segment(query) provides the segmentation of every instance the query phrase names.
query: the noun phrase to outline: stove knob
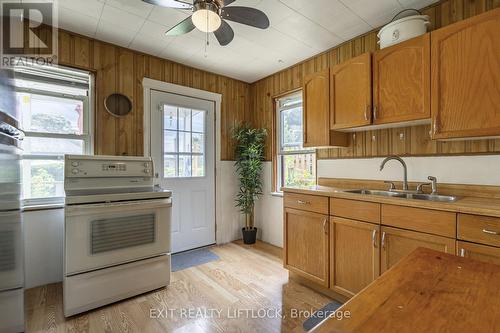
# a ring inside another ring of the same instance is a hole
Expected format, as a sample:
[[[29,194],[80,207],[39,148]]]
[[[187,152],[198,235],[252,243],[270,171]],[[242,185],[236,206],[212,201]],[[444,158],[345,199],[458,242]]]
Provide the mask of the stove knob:
[[[79,170],[75,168],[74,169],[73,168],[71,172],[74,174],[78,174],[79,172]]]
[[[144,169],[144,173],[149,174],[150,173],[150,169]]]
[[[144,163],[144,167],[148,168],[149,167],[149,163]]]
[[[80,166],[78,165],[80,164],[76,161],[74,161],[70,164],[74,167]]]

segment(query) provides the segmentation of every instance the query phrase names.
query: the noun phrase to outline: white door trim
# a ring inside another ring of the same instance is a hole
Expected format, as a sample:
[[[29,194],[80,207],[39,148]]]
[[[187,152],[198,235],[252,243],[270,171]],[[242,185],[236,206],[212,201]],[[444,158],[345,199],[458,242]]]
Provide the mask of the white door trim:
[[[143,136],[144,140],[144,156],[151,156],[151,142],[150,144],[151,134],[150,120],[151,112],[151,91],[155,90],[211,101],[215,102],[215,140],[216,144],[215,151],[215,164],[216,172],[215,181],[216,191],[215,206],[216,214],[215,218],[216,230],[216,243],[220,244],[231,241],[230,236],[223,234],[229,227],[220,225],[223,221],[222,212],[222,202],[220,193],[222,176],[221,171],[221,109],[222,95],[220,94],[193,88],[165,82],[148,78],[143,78],[144,116]]]

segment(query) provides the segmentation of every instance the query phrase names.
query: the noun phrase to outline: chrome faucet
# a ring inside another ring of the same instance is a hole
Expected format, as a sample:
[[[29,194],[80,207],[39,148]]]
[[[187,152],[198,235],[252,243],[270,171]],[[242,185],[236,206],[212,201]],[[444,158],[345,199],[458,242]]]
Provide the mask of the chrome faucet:
[[[428,180],[432,181],[431,182],[432,188],[432,190],[431,194],[433,195],[437,195],[438,194],[437,187],[437,178],[433,176],[428,176]]]
[[[403,167],[404,171],[403,190],[404,191],[408,191],[407,169],[407,166],[403,159],[398,156],[390,156],[386,158],[385,158],[381,164],[380,166],[380,170],[381,172],[384,168],[386,163],[391,160],[395,160],[400,162]]]

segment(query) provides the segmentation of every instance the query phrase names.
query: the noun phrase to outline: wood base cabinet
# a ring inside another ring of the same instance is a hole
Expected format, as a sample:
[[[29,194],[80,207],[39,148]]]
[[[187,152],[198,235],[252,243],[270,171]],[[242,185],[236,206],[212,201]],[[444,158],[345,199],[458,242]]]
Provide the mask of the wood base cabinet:
[[[380,233],[380,226],[374,224],[336,217],[330,217],[330,288],[336,292],[345,296],[352,297],[368,285],[380,275],[380,263],[379,259],[380,251],[379,243]]]
[[[445,237],[432,235],[428,234],[383,226],[381,229],[381,274],[394,265],[400,260],[412,252],[419,247],[423,247],[450,254],[455,254],[456,240]]]
[[[284,267],[312,281],[325,287],[329,287],[329,273],[328,269],[329,265],[329,217],[326,215],[305,211],[288,208],[285,208],[284,213]]]
[[[500,248],[472,243],[460,241],[458,241],[457,246],[457,255],[468,258],[476,260],[495,264],[500,265]]]

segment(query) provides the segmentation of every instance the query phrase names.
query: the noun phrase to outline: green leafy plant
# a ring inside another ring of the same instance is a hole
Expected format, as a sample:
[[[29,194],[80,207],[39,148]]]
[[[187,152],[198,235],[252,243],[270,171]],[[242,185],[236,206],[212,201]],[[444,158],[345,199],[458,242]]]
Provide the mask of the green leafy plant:
[[[249,229],[253,228],[253,213],[255,201],[262,193],[262,180],[261,175],[263,168],[265,142],[267,135],[267,130],[263,128],[254,128],[247,124],[241,124],[233,128],[233,137],[236,141],[235,154],[236,161],[235,164],[239,179],[239,190],[235,200],[236,205],[242,213],[246,214],[246,228]]]

